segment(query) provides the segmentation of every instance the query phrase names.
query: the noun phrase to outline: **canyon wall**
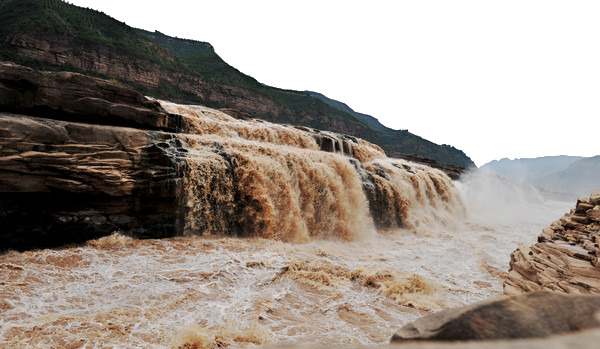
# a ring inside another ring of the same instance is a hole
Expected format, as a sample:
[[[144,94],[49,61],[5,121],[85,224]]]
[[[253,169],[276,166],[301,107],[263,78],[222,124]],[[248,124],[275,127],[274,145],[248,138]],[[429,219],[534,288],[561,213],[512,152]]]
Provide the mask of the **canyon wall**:
[[[0,158],[0,200],[2,233],[0,237],[0,246],[4,248],[29,248],[60,245],[82,241],[105,235],[111,231],[127,230],[134,236],[144,237],[171,236],[181,224],[178,217],[177,192],[182,180],[179,167],[185,151],[175,135],[158,129],[175,131],[181,118],[165,113],[158,103],[149,101],[127,86],[71,73],[45,73],[3,62],[0,66]]]

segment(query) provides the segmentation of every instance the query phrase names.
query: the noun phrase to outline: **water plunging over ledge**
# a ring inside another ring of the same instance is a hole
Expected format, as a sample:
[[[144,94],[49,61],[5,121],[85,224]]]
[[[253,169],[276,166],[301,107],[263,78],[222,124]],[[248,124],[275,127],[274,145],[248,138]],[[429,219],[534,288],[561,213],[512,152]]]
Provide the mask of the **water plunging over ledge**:
[[[183,176],[182,205],[185,209],[185,236],[159,240],[137,240],[118,234],[88,242],[82,246],[21,252],[7,252],[0,255],[0,344],[10,347],[175,347],[193,343],[201,347],[241,347],[269,343],[368,344],[387,343],[395,330],[425,313],[483,299],[501,292],[503,273],[507,270],[510,252],[521,243],[532,243],[541,228],[567,211],[570,203],[547,201],[537,192],[523,192],[521,188],[474,175],[465,177],[459,182],[450,180],[443,172],[403,160],[387,158],[379,148],[361,140],[314,130],[236,119],[210,108],[161,103],[167,111],[187,116],[187,133],[177,136],[188,152],[180,170]]]

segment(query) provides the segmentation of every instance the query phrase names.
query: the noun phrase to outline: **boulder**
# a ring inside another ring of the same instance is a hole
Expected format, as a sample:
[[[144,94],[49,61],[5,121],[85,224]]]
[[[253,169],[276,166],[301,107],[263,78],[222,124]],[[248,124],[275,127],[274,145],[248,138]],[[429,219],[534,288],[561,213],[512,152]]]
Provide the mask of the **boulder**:
[[[412,323],[406,325],[396,332],[391,339],[391,343],[419,340],[452,341],[462,340],[491,340],[541,337],[600,327],[600,296],[594,295],[567,295],[548,292],[535,292],[528,294],[489,300],[458,308],[437,312],[418,319]]]
[[[586,217],[590,220],[598,222],[600,221],[600,207],[598,206],[596,206],[596,208],[589,210],[586,213]]]

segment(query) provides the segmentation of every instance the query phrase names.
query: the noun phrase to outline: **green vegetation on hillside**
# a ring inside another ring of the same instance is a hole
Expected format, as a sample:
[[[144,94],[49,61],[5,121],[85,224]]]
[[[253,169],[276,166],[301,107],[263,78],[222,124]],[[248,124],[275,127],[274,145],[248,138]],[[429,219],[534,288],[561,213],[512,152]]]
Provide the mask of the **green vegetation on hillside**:
[[[137,29],[138,33],[140,33],[160,47],[165,49],[178,58],[179,62],[193,72],[206,79],[215,82],[250,89],[259,89],[263,86],[253,78],[242,73],[228,64],[217,55],[213,48],[209,43],[185,39],[175,38],[168,36],[157,31],[153,32]]]
[[[78,39],[80,44],[84,47],[88,45],[105,45],[119,49],[128,54],[146,58],[174,68],[173,63],[153,45],[134,29],[100,12],[90,9],[83,8],[68,4],[60,0],[3,0],[0,4],[0,37],[5,38],[13,33],[28,33],[35,37],[43,37],[50,34],[57,33],[68,34]]]
[[[72,5],[60,0],[0,0],[0,60],[8,60],[40,69],[76,71],[106,78],[112,78],[84,68],[74,68],[70,63],[60,64],[21,55],[12,41],[17,35],[21,41],[28,38],[41,39],[51,37],[68,38],[69,45],[75,45],[79,51],[95,50],[117,56],[112,58],[126,62],[138,59],[155,64],[167,72],[177,72],[197,77],[215,84],[227,92],[233,87],[248,91],[249,95],[260,96],[277,106],[276,110],[263,115],[253,115],[275,122],[294,124],[351,134],[380,145],[384,150],[417,155],[431,158],[439,162],[468,167],[474,166],[473,162],[461,151],[446,145],[440,146],[404,131],[392,130],[382,125],[373,117],[355,112],[344,104],[312,93],[279,89],[262,84],[255,79],[239,71],[222,60],[209,43],[171,37],[162,33],[133,28],[98,11]],[[200,98],[199,94],[186,90],[167,78],[160,80],[158,87],[145,86],[129,81],[122,81],[132,85],[146,95],[180,102],[199,103],[214,107],[230,107],[226,102]],[[111,48],[104,51],[100,48]]]
[[[139,29],[137,31],[150,39],[157,45],[166,49],[176,56],[182,65],[205,79],[221,84],[239,87],[253,91],[267,97],[271,100],[295,113],[305,113],[343,121],[353,124],[361,124],[361,122],[347,113],[314,98],[310,94],[305,92],[280,89],[264,85],[253,78],[241,72],[228,64],[218,56],[211,45],[205,42],[170,37],[157,31],[153,32]],[[280,122],[290,121],[284,117],[261,115],[263,117]],[[314,124],[304,125],[319,128],[320,124],[317,119]]]

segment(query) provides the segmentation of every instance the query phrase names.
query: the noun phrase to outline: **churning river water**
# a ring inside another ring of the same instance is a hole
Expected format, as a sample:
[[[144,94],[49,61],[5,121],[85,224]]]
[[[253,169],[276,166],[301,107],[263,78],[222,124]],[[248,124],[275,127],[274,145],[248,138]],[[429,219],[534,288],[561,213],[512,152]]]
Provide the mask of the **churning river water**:
[[[541,229],[567,212],[572,203],[553,200],[535,189],[474,172],[455,182],[436,169],[386,157],[366,143],[357,145],[355,153],[365,171],[384,172],[390,199],[401,201],[393,213],[402,216],[403,226],[375,227],[356,166],[343,155],[319,151],[312,138],[295,129],[259,122],[243,122],[203,107],[188,107],[162,102],[169,111],[184,114],[196,121],[196,131],[184,140],[191,150],[184,199],[189,212],[186,225],[189,236],[158,240],[135,240],[118,233],[74,247],[0,254],[0,346],[20,348],[134,348],[223,347],[240,348],[276,343],[364,344],[386,344],[393,333],[404,324],[430,312],[469,303],[500,294],[512,251],[521,244],[532,245]],[[217,181],[224,159],[203,147],[216,142],[237,160],[238,196],[228,195],[228,181]],[[225,237],[223,221],[229,219],[229,204],[241,198],[249,201],[242,220],[244,237]],[[219,188],[218,196],[205,194],[208,188]]]

